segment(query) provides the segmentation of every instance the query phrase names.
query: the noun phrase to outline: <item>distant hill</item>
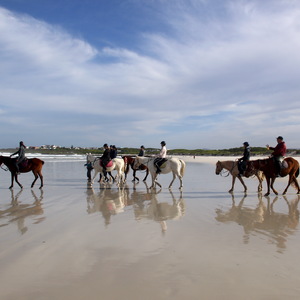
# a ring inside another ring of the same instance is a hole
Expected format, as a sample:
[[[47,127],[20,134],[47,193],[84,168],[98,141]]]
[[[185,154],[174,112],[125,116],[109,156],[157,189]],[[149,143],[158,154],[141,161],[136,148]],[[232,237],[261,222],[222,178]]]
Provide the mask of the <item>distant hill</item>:
[[[196,149],[192,150],[184,149],[168,149],[168,155],[178,155],[201,156],[242,156],[243,152],[243,146],[238,148],[220,149]],[[83,154],[90,153],[96,155],[100,155],[104,152],[102,148],[95,149],[83,148],[67,148],[62,147],[54,149],[27,149],[26,152],[29,153],[54,154]],[[270,155],[272,151],[270,151],[265,148],[261,147],[251,147],[251,156],[260,155]],[[139,153],[139,148],[118,148],[118,155],[125,155],[129,154],[136,155]],[[146,148],[146,155],[150,155],[159,154],[160,149],[155,148]],[[300,149],[288,149],[288,155],[300,155]],[[0,149],[0,152],[14,153],[17,150],[15,149]]]

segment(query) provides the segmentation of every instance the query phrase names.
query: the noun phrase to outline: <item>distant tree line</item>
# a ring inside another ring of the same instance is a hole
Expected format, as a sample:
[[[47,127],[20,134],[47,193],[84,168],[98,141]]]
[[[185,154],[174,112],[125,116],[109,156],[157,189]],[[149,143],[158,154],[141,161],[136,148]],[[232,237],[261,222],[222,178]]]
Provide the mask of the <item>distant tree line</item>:
[[[172,149],[168,150],[168,155],[177,155],[200,156],[242,156],[243,152],[243,147],[237,147],[239,148],[220,149],[216,150],[210,149],[196,149],[192,150],[184,149]],[[90,153],[94,155],[100,155],[104,152],[102,148],[95,149],[81,148],[75,148],[62,147],[55,149],[28,149],[27,152],[30,153],[53,154],[83,154]],[[139,148],[124,147],[118,149],[118,155],[137,155],[139,152]],[[260,155],[270,155],[272,151],[270,151],[263,147],[251,147],[251,156]],[[160,149],[154,148],[146,148],[146,155],[154,155],[159,153]],[[300,155],[300,149],[288,149],[288,155]],[[0,151],[5,152],[9,152],[13,153],[17,149],[1,149]]]

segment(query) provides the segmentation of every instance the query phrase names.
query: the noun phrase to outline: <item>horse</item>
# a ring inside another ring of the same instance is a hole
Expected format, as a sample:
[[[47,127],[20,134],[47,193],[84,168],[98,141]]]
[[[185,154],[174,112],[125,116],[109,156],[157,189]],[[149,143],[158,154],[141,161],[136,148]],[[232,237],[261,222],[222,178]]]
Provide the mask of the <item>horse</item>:
[[[116,170],[117,172],[117,176],[118,180],[117,184],[120,184],[121,182],[125,182],[125,180],[123,180],[123,174],[125,171],[125,164],[123,159],[121,158],[116,158],[112,159],[112,166],[108,167],[106,167],[106,172],[108,172],[115,182],[115,178],[111,175],[111,171]],[[100,162],[100,158],[99,157],[95,157],[88,153],[87,158],[87,163],[91,162],[93,167],[95,171],[94,175],[91,181],[91,184],[93,184],[94,180],[98,173],[102,174],[105,176],[103,168]]]
[[[273,158],[268,158],[266,159],[260,159],[248,162],[247,167],[245,172],[245,176],[250,176],[258,170],[263,172],[267,182],[267,193],[264,195],[267,196],[270,194],[270,187],[277,196],[278,192],[275,190],[273,185],[276,179],[277,175],[276,167]],[[300,194],[300,188],[298,183],[297,178],[299,174],[299,162],[291,157],[288,157],[283,160],[283,164],[287,164],[287,167],[281,169],[280,174],[281,177],[289,176],[288,184],[283,193],[285,195],[290,184],[292,184],[298,189],[297,194]]]
[[[236,161],[229,160],[227,161],[218,161],[216,164],[216,172],[215,170],[216,175],[219,175],[223,169],[226,169],[232,176],[232,186],[230,190],[227,192],[232,193],[233,191],[236,178],[238,178],[243,186],[244,188],[244,192],[248,191],[247,190],[247,187],[244,182],[241,176],[237,176],[239,175],[238,162]],[[258,192],[262,192],[262,182],[264,178],[263,172],[259,171],[258,171],[253,174],[254,175],[258,178],[259,183],[258,188]]]
[[[169,158],[167,161],[162,164],[161,169],[161,174],[166,174],[172,172],[173,174],[173,178],[169,186],[169,190],[170,189],[176,177],[177,176],[180,181],[180,185],[179,189],[182,189],[183,186],[182,181],[184,174],[186,164],[183,160],[176,158]],[[154,161],[156,157],[142,157],[136,156],[135,159],[134,168],[137,169],[141,164],[146,165],[149,170],[150,173],[152,178],[152,184],[150,188],[154,188],[155,184],[156,184],[160,187],[161,187],[161,183],[160,185],[156,180],[158,175],[156,172],[157,168],[154,163]]]
[[[35,183],[39,176],[41,183],[40,190],[43,186],[43,181],[42,168],[45,162],[37,158],[30,158],[32,159],[27,159],[20,164],[19,168],[19,172],[22,173],[26,173],[32,171],[33,175],[34,174],[35,178],[31,185],[32,189]],[[18,178],[18,173],[16,168],[15,163],[16,158],[13,158],[4,156],[0,156],[0,166],[3,164],[7,166],[7,167],[11,173],[11,185],[9,189],[13,188],[14,179],[21,188],[23,188],[23,186],[19,183]]]
[[[136,171],[141,170],[141,171],[144,170],[146,171],[146,174],[143,180],[144,181],[146,181],[147,177],[148,177],[149,171],[146,165],[140,165],[138,169],[135,169],[134,167],[135,157],[131,156],[123,156],[124,161],[126,166],[125,171],[125,180],[127,179],[127,175],[129,171],[130,165],[133,171],[133,180],[131,181],[135,182],[135,180],[139,181],[139,179],[140,178],[136,177]]]

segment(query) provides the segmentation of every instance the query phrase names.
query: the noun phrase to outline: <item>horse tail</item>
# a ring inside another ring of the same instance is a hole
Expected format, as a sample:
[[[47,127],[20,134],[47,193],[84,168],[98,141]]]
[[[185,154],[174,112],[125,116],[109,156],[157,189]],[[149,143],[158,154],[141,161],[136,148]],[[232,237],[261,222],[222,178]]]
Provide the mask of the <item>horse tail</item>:
[[[180,174],[183,178],[185,171],[185,167],[186,165],[184,161],[180,159],[179,160],[181,164],[180,173]]]
[[[299,175],[299,168],[298,168],[295,174],[296,179]]]

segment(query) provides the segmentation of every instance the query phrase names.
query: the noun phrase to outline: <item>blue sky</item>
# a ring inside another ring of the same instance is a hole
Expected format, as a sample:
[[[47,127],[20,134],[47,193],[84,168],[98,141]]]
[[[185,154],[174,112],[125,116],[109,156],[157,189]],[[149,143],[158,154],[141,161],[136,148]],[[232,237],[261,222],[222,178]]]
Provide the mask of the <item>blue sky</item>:
[[[21,139],[27,145],[53,144],[63,146],[101,146],[105,143],[114,144],[120,147],[159,147],[161,140],[166,140],[168,148],[211,148],[216,149],[238,147],[246,140],[253,146],[275,145],[277,136],[282,134],[289,148],[300,148],[299,118],[300,108],[300,2],[295,0],[250,1],[242,0],[89,0],[0,0],[0,148],[16,147]]]

